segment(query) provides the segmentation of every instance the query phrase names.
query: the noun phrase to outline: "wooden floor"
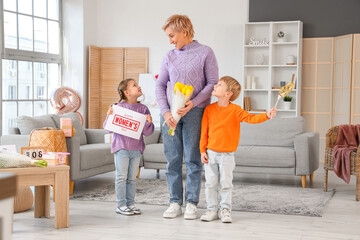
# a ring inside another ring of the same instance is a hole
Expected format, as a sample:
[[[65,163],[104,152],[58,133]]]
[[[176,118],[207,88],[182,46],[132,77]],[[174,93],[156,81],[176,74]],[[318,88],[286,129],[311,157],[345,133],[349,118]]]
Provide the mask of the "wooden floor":
[[[174,240],[194,239],[198,240],[225,239],[297,239],[301,240],[310,239],[318,240],[327,239],[360,239],[360,202],[355,202],[355,177],[352,176],[351,183],[348,185],[336,177],[333,172],[329,172],[329,188],[336,188],[336,193],[326,208],[323,217],[310,217],[287,215],[253,213],[232,211],[233,224],[224,224],[218,221],[208,223],[198,220],[184,220],[182,216],[175,219],[162,219],[162,214],[167,206],[138,205],[143,211],[142,215],[126,217],[115,213],[115,204],[110,202],[90,201],[70,201],[70,227],[63,229],[54,229],[54,209],[52,204],[51,219],[33,219],[33,209],[23,213],[19,213],[14,216],[14,228],[13,239],[59,239],[63,240],[70,239],[84,240],[117,239],[169,239]],[[235,176],[245,182],[264,182],[269,184],[288,185],[298,186],[301,192],[301,182],[300,177],[286,176],[239,174]],[[114,172],[75,182],[75,191],[86,191],[95,186],[106,185],[114,180]],[[315,173],[313,188],[323,188],[324,178],[324,171],[322,165]],[[142,170],[140,178],[157,178],[155,170]],[[164,171],[160,171],[160,178],[165,178]],[[205,211],[199,208],[198,214],[199,216]]]

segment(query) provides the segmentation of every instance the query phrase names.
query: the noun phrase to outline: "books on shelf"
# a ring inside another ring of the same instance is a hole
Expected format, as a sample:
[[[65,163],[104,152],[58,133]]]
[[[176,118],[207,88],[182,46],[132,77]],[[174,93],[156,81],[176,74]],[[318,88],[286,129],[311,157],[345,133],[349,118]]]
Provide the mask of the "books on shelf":
[[[244,97],[244,110],[247,111],[251,111],[251,101],[250,97]]]

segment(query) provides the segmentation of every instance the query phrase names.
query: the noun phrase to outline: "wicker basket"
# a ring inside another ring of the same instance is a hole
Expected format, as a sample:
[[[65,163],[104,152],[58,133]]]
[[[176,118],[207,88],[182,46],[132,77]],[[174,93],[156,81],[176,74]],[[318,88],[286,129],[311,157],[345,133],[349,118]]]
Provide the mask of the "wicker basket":
[[[34,129],[30,134],[29,143],[29,147],[42,147],[46,148],[46,151],[51,152],[67,152],[67,150],[66,141],[64,133],[61,129],[53,128],[42,128],[40,129]],[[68,166],[68,157],[66,157],[65,161]]]
[[[332,155],[333,151],[333,147],[335,146],[338,135],[339,130],[339,126],[336,126],[329,129],[326,135],[326,146],[324,159],[325,181],[324,186],[324,190],[327,191],[328,183],[328,170],[329,170],[333,171],[334,167],[334,160]],[[350,168],[351,175],[353,175],[357,176],[356,191],[356,200],[359,201],[360,199],[360,146],[358,146],[358,148],[356,152],[352,152],[350,156],[350,162],[351,170]]]

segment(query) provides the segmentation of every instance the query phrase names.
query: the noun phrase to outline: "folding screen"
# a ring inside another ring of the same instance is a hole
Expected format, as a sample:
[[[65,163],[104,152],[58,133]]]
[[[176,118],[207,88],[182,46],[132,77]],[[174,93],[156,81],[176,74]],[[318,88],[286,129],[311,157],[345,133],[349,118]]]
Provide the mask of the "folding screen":
[[[352,34],[337,37],[323,38],[303,38],[302,95],[302,108],[301,113],[305,119],[308,131],[320,132],[320,161],[323,162],[323,158],[325,146],[325,136],[328,129],[332,126],[344,124],[360,124],[360,34]]]
[[[352,72],[352,97],[351,103],[352,101],[351,108],[351,124],[360,124],[360,34],[354,34],[353,43],[353,51]]]
[[[88,104],[88,128],[101,128],[106,116],[106,113],[110,105],[118,100],[119,96],[117,92],[117,88],[120,81],[127,78],[132,78],[138,81],[139,73],[148,73],[148,48],[101,48],[94,46],[89,46],[89,81]]]
[[[325,136],[327,131],[332,125],[331,118],[332,120],[332,99],[333,65],[333,46],[334,38],[308,38],[303,40],[302,86],[302,107],[301,114],[305,119],[308,132],[309,131],[320,132],[320,161],[322,161],[326,142]]]
[[[333,126],[350,123],[350,116],[351,84],[351,73],[352,51],[352,41],[353,35],[348,35],[340,36],[334,38],[334,47],[335,51],[334,58],[334,68],[333,91]]]

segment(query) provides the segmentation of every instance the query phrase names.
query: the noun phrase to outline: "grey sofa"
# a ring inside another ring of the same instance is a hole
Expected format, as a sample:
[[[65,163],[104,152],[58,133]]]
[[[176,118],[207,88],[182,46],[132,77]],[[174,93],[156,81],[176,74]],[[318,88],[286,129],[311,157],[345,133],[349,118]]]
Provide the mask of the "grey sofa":
[[[111,154],[111,145],[104,143],[104,136],[107,132],[102,129],[84,129],[80,123],[78,116],[74,113],[68,113],[70,114],[58,115],[52,114],[39,116],[35,117],[19,116],[17,122],[18,128],[14,128],[10,129],[10,135],[1,136],[1,145],[10,145],[15,144],[18,152],[20,152],[20,148],[29,144],[29,135],[31,131],[36,128],[48,127],[59,128],[60,126],[60,118],[72,118],[73,124],[75,128],[76,132],[75,136],[71,138],[66,138],[67,150],[72,154],[69,155],[70,175],[71,180],[77,180],[87,178],[99,174],[115,170],[113,153]]]
[[[310,181],[312,181],[314,171],[319,167],[319,133],[305,132],[305,123],[303,117],[296,117],[292,118],[277,118],[258,124],[241,123],[241,135],[239,145],[235,155],[236,166],[234,171],[241,173],[282,174],[301,176],[302,186],[306,188],[306,176],[310,176]],[[144,168],[157,169],[166,169],[166,160],[164,154],[163,144],[161,142],[160,131],[155,131],[153,135],[145,139],[147,145],[144,152],[143,161]]]

